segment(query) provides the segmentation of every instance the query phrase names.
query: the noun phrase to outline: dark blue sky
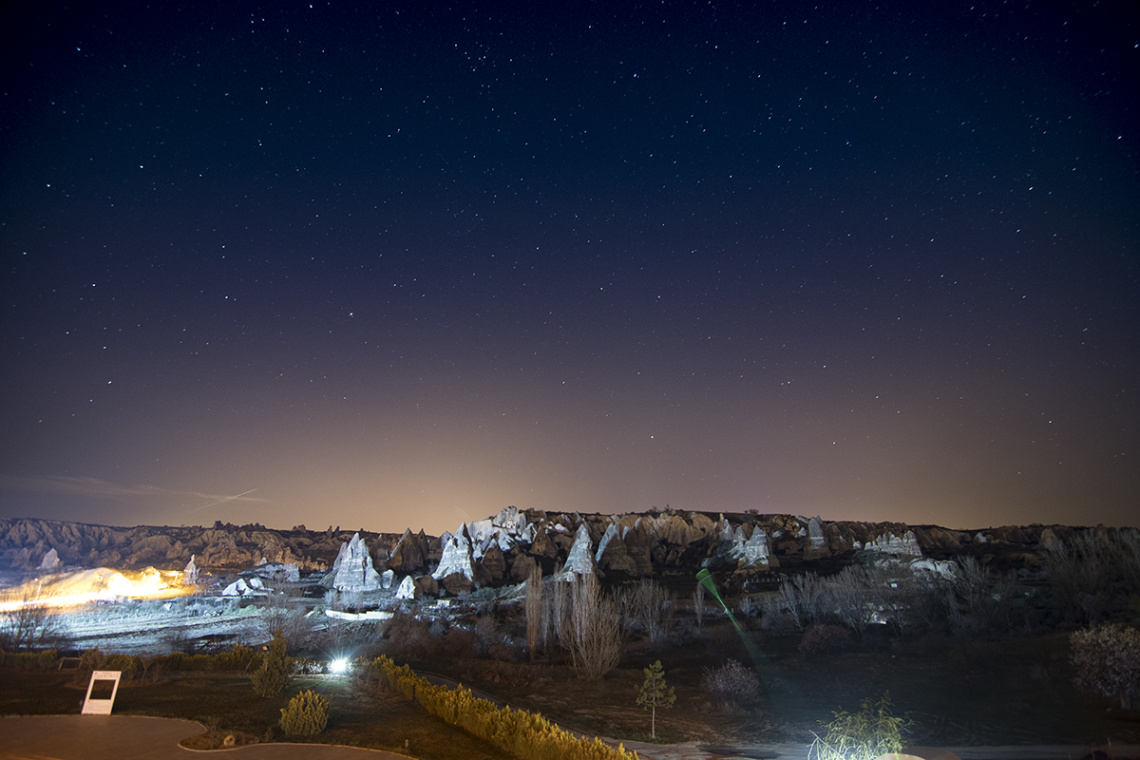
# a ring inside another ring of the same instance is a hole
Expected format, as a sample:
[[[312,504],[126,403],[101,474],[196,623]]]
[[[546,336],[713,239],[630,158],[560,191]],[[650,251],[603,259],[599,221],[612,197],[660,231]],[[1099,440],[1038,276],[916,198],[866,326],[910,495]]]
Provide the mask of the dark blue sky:
[[[1128,3],[978,3],[923,10],[912,4],[507,3],[233,3],[26,5],[4,11],[0,99],[1,421],[0,513],[117,523],[248,522],[442,531],[508,506],[611,513],[663,506],[720,511],[756,510],[969,527],[1034,522],[1134,524],[1140,473],[1140,297],[1140,33]]]

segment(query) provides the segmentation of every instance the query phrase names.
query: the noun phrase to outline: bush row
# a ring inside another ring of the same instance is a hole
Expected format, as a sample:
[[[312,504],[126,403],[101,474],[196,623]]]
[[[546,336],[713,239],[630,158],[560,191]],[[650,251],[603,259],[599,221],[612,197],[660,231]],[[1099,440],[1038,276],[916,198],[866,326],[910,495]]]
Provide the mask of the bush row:
[[[214,654],[190,654],[182,652],[173,652],[167,655],[142,657],[134,655],[104,653],[97,649],[85,650],[80,657],[80,670],[120,670],[126,680],[157,671],[183,671],[254,672],[261,666],[264,656],[262,652],[237,644],[231,651]],[[56,650],[12,652],[0,649],[0,666],[22,669],[51,669],[59,666],[60,658]],[[293,674],[317,674],[325,672],[327,666],[322,662],[306,658],[287,657],[289,668]]]
[[[407,698],[418,702],[430,713],[518,757],[539,760],[637,760],[637,754],[626,750],[621,746],[615,749],[598,738],[591,740],[579,737],[551,723],[539,714],[507,707],[500,708],[490,701],[474,697],[469,689],[460,686],[454,689],[430,683],[426,678],[416,675],[408,665],[397,666],[389,657],[381,656],[371,663],[393,689]]]
[[[0,650],[0,667],[8,667],[27,670],[36,669],[44,670],[57,667],[58,659],[56,650],[51,649],[37,652],[15,652]]]

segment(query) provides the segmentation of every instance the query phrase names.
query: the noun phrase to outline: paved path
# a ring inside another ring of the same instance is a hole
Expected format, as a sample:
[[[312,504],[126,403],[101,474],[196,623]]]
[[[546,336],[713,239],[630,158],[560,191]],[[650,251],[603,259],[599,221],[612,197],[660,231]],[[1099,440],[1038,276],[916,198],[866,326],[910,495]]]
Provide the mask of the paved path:
[[[177,743],[183,739],[206,731],[200,723],[186,720],[133,716],[56,715],[52,716],[0,716],[0,760],[196,760],[213,757],[237,760],[408,760],[405,756],[389,752],[350,747],[309,744],[276,743],[252,745],[224,750],[196,751],[183,748]]]

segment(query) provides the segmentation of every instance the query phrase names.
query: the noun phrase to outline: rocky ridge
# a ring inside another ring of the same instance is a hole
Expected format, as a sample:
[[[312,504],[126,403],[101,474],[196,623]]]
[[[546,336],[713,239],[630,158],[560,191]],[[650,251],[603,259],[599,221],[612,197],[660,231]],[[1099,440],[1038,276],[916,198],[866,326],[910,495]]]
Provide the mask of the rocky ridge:
[[[121,528],[26,518],[0,519],[0,566],[29,572],[49,562],[71,567],[108,567],[135,571],[147,566],[182,570],[192,558],[197,571],[216,574],[239,572],[260,564],[295,565],[300,571],[348,571],[343,557],[350,556],[358,579],[350,584],[364,591],[378,587],[378,573],[412,577],[417,594],[462,593],[473,588],[522,582],[537,563],[546,575],[556,572],[597,572],[606,583],[646,577],[690,577],[705,566],[732,586],[777,580],[782,574],[808,568],[827,573],[859,559],[861,553],[937,561],[969,554],[998,569],[1037,569],[1038,547],[1076,530],[1065,526],[1012,526],[965,532],[936,526],[825,520],[787,515],[727,514],[672,510],[614,515],[548,512],[507,507],[495,516],[460,526],[456,533],[436,538],[406,530],[402,535],[340,530],[310,531],[299,525],[291,530],[273,530],[260,525],[196,527],[151,527]]]

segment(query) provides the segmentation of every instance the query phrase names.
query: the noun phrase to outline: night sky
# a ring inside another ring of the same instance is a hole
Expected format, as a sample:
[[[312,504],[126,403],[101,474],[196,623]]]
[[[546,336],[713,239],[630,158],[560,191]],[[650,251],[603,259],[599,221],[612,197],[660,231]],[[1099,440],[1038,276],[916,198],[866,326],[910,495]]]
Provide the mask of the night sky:
[[[978,528],[1022,523],[1138,524],[1140,484],[1140,36],[1133,2],[822,3],[328,3],[273,3],[25,4],[2,11],[0,105],[0,513],[121,525],[247,523],[441,532],[512,505],[560,511],[623,512],[662,508],[768,512]]]

